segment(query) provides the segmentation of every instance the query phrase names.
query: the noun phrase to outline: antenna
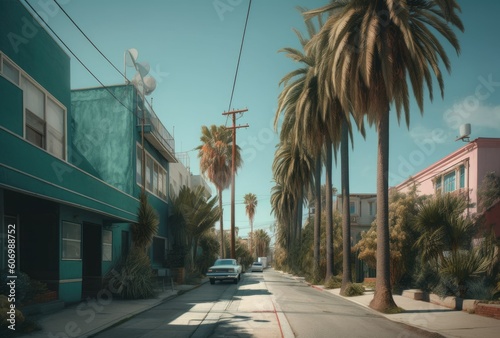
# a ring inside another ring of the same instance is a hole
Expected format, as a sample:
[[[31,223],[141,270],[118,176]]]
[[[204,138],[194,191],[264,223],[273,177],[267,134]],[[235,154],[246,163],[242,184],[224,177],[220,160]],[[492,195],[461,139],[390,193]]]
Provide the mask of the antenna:
[[[460,137],[459,135],[455,141],[461,140],[464,142],[469,142],[470,140],[471,128],[471,124],[467,123],[460,126],[459,131]]]

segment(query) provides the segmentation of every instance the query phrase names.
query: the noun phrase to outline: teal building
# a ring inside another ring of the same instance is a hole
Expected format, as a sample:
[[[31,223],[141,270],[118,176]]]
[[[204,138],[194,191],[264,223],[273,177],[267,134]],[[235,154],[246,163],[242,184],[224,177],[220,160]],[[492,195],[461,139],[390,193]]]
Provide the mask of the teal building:
[[[28,274],[31,278],[45,282],[50,290],[56,291],[59,299],[67,303],[73,303],[95,294],[102,288],[103,277],[128,250],[131,244],[130,223],[137,221],[138,197],[144,180],[149,201],[158,213],[160,222],[158,235],[154,240],[150,253],[154,267],[162,266],[168,245],[168,177],[169,163],[176,162],[174,141],[133,84],[71,91],[70,85],[70,58],[22,4],[15,0],[0,1],[0,267],[0,271],[8,268],[8,231],[15,228],[16,270]],[[142,164],[143,148],[145,152],[144,171]]]

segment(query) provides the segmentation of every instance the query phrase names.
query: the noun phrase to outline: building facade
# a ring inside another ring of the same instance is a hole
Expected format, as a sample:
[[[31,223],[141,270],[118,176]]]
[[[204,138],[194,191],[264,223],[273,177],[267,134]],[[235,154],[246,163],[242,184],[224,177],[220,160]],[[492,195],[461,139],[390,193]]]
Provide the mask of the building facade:
[[[477,138],[431,165],[395,187],[398,191],[407,192],[416,183],[418,187],[419,194],[424,195],[432,195],[438,192],[442,193],[459,192],[463,192],[468,200],[469,207],[467,211],[468,215],[473,215],[478,212],[477,205],[478,199],[477,192],[486,174],[490,172],[495,172],[498,176],[500,173],[500,138]]]
[[[150,252],[154,266],[162,266],[168,246],[168,211],[169,163],[176,161],[174,141],[133,85],[126,85],[70,91],[70,58],[45,30],[32,17],[29,11],[18,1],[1,1],[0,9],[0,145],[0,269],[7,269],[7,229],[15,228],[16,270],[26,273],[29,277],[46,283],[49,289],[57,292],[59,299],[69,303],[77,302],[89,295],[95,294],[102,286],[102,279],[128,250],[131,244],[130,223],[137,221],[138,197],[143,185],[148,193],[148,200],[157,211],[160,219],[159,231]]]

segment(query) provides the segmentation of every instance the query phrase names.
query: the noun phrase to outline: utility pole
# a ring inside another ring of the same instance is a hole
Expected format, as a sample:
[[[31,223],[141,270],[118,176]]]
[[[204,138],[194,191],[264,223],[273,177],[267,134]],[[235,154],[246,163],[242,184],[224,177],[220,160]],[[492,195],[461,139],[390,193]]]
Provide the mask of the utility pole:
[[[232,115],[232,127],[228,127],[225,129],[232,129],[232,168],[231,173],[232,177],[231,186],[231,210],[230,241],[230,250],[231,258],[236,259],[235,248],[235,187],[236,157],[236,130],[239,128],[244,128],[248,127],[248,124],[236,126],[236,113],[242,113],[248,111],[248,109],[242,109],[240,110],[234,110],[222,113],[222,115]]]

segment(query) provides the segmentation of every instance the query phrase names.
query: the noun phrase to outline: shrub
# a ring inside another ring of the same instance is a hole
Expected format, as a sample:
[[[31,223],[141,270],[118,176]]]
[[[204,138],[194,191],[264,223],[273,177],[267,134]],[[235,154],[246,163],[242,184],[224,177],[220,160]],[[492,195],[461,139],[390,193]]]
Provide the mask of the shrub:
[[[327,280],[325,281],[324,285],[326,289],[331,289],[340,288],[342,283],[342,277],[340,276],[332,276]]]
[[[149,258],[141,249],[133,248],[132,250],[123,263],[119,263],[105,278],[105,283],[108,289],[115,290],[118,296],[125,299],[138,299],[151,298],[156,296],[155,283],[153,274]],[[115,278],[117,272],[123,277],[119,279]],[[113,282],[113,286],[109,284]]]
[[[347,285],[347,287],[345,289],[344,295],[348,297],[363,295],[365,290],[362,284],[358,283],[354,283]]]

